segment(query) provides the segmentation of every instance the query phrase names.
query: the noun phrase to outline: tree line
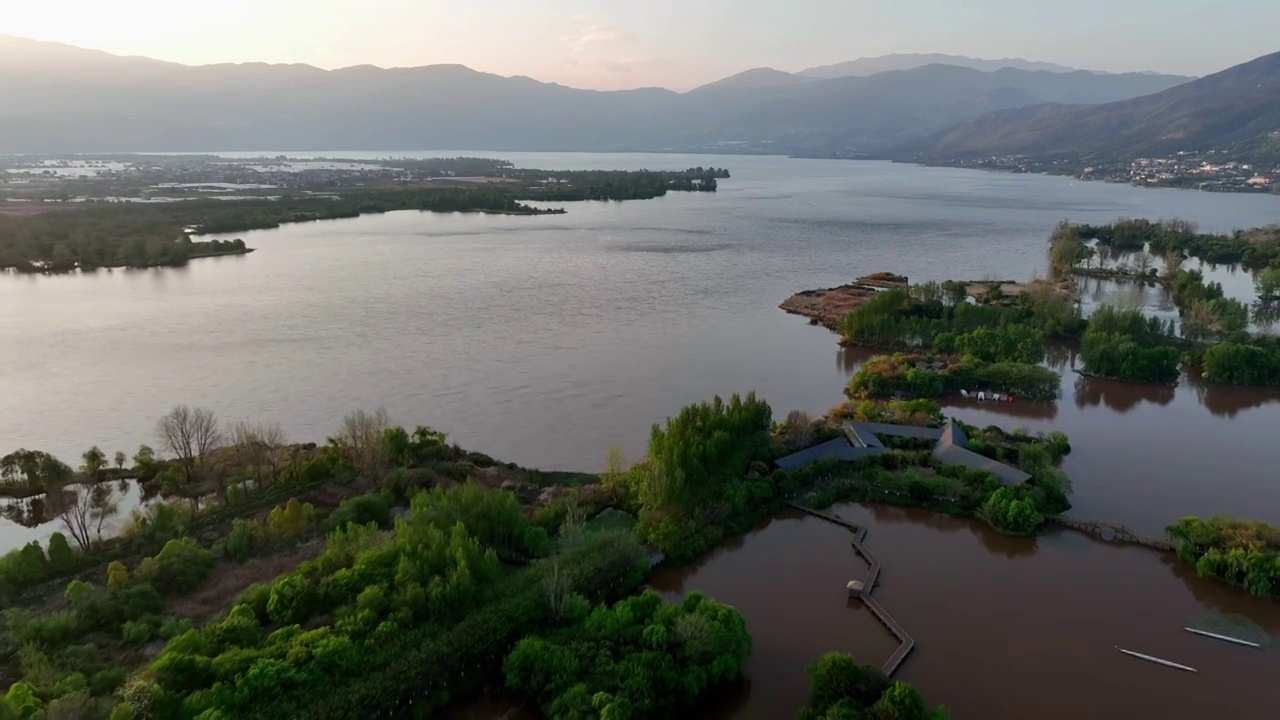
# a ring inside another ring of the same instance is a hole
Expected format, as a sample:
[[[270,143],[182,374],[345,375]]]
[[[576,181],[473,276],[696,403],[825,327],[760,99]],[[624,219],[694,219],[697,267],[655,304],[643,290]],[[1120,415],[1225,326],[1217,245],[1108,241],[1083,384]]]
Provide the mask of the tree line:
[[[441,212],[499,212],[529,214],[553,211],[536,209],[518,202],[508,189],[489,188],[364,191],[326,197],[287,196],[276,199],[248,199],[236,201],[198,200],[164,203],[86,203],[80,207],[30,215],[0,215],[0,270],[11,269],[21,272],[65,272],[76,269],[90,270],[102,267],[145,267],[182,264],[195,255],[243,250],[243,241],[192,242],[189,234],[226,233],[272,228],[287,223],[354,217],[364,214],[406,210]]]
[[[664,196],[668,191],[713,192],[717,190],[717,178],[729,178],[728,170],[714,168],[704,169],[700,167],[681,171],[563,171],[551,172],[538,170],[518,171],[514,175],[537,182],[528,189],[529,198],[542,201],[626,200],[649,199]]]

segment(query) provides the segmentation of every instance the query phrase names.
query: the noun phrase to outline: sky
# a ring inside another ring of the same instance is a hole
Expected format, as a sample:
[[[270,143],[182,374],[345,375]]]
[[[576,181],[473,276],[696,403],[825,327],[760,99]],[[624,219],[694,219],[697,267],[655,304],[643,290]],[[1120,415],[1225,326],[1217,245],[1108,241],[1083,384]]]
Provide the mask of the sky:
[[[1280,0],[646,0],[634,3],[607,0],[7,0],[0,12],[0,33],[188,64],[239,62],[305,63],[325,68],[370,64],[386,67],[454,63],[503,75],[523,75],[576,87],[611,89],[657,86],[683,90],[751,68],[765,66],[791,71],[863,57],[906,52],[937,52],[989,58],[1020,57],[1103,71],[1147,70],[1201,76],[1280,49]]]

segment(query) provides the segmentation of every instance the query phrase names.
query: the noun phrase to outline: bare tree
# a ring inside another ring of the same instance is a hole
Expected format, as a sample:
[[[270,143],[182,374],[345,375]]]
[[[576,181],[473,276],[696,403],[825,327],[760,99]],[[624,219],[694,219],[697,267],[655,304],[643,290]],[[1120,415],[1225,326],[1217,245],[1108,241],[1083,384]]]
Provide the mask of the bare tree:
[[[114,457],[114,462],[118,470],[122,470],[124,466],[128,459],[125,453],[121,451],[116,451]]]
[[[787,423],[792,440],[798,447],[804,447],[810,444],[813,438],[812,418],[802,410],[792,410],[787,417]]]
[[[199,460],[220,446],[221,436],[215,415],[212,411],[202,408],[192,408],[180,404],[157,422],[157,435],[163,447],[175,455],[181,464],[188,485],[193,482]]]
[[[1184,258],[1181,251],[1175,249],[1166,251],[1163,257],[1165,268],[1165,273],[1166,277],[1172,277],[1176,275],[1181,268]]]
[[[375,482],[381,479],[389,462],[389,454],[385,439],[386,432],[390,425],[389,417],[385,410],[380,408],[374,413],[358,410],[344,417],[341,431],[337,439],[340,445],[346,452],[349,459],[363,478]]]
[[[1140,251],[1136,263],[1136,268],[1139,273],[1140,274],[1145,276],[1151,268],[1153,263],[1153,257],[1144,251]]]
[[[258,438],[264,450],[264,457],[269,473],[268,482],[274,482],[290,458],[287,438],[282,428],[277,424],[263,424],[258,426]]]
[[[283,431],[278,425],[240,421],[228,424],[225,434],[235,465],[234,470],[243,478],[252,479],[257,487],[263,487],[273,482],[287,460],[285,437]]]
[[[89,489],[65,485],[47,492],[46,498],[82,551],[87,550],[91,545],[92,505],[92,493]]]
[[[90,516],[96,520],[96,536],[98,541],[102,542],[102,532],[103,526],[107,519],[116,515],[119,511],[119,506],[115,496],[114,488],[108,483],[101,483],[93,487],[87,494],[90,496]]]

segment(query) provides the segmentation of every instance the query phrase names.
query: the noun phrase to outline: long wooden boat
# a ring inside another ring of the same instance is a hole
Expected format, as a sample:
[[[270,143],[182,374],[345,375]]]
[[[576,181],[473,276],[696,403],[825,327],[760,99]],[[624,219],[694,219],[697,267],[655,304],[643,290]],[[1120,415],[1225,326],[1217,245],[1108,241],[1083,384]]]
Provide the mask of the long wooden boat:
[[[1199,635],[1236,644],[1254,648],[1261,648],[1261,644],[1210,632],[1196,629],[1189,627],[1184,627],[1184,630]]]
[[[1115,646],[1117,650],[1128,655],[1151,662],[1172,668],[1190,672],[1199,672],[1196,669],[1166,660],[1143,654],[1132,651]]]

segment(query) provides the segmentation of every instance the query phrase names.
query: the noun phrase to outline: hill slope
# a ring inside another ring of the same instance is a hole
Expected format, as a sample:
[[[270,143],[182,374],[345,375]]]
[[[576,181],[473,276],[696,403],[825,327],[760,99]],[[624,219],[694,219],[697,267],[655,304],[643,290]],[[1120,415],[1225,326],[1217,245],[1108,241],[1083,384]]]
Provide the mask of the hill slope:
[[[365,65],[330,71],[304,65],[230,64],[193,67],[0,36],[0,152],[230,151],[472,149],[499,150],[727,150],[800,154],[873,153],[927,136],[953,124],[987,112],[1050,102],[1106,102],[1163,89],[1175,80],[1156,76],[1034,72],[1012,69],[989,72],[935,64],[865,77],[810,79],[768,69],[752,70],[682,95],[661,88],[608,92],[575,89],[522,77],[504,77],[453,65],[384,69]]]
[[[1144,156],[1166,156],[1180,151],[1231,150],[1264,162],[1280,161],[1280,53],[1276,53],[1152,95],[1099,105],[1044,105],[1005,110],[973,118],[917,144],[909,144],[891,153],[898,158],[940,161],[1014,155],[1074,157],[1090,161],[1122,161]]]
[[[741,88],[762,88],[792,85],[814,82],[817,78],[804,77],[770,68],[762,67],[745,71],[699,87],[690,92],[695,93]]]

